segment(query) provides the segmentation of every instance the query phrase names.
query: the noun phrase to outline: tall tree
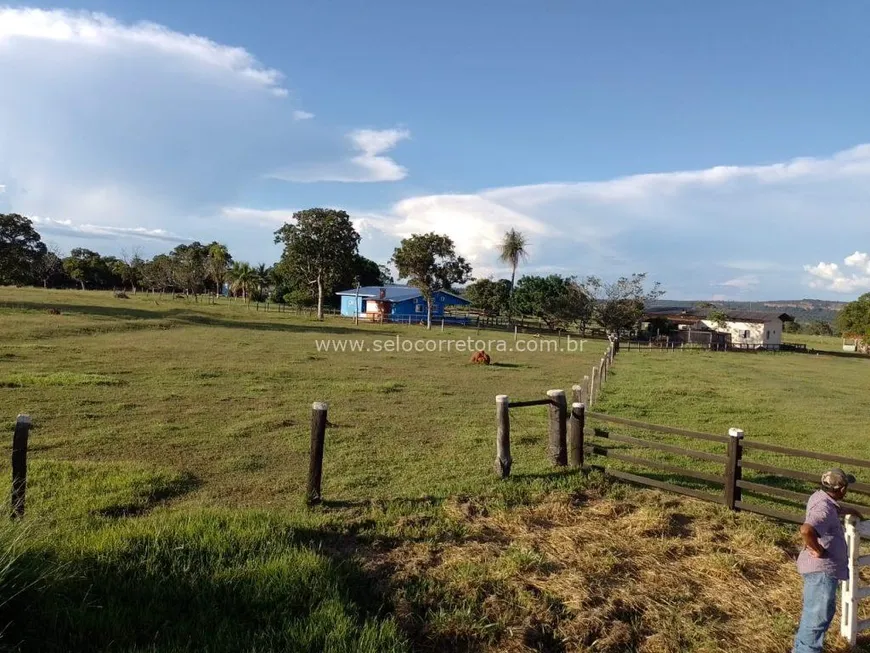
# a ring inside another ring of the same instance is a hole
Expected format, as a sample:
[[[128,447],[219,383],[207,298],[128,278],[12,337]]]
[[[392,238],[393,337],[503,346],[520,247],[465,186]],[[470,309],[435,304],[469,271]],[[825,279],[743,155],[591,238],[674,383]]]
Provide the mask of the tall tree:
[[[207,272],[206,262],[209,248],[196,241],[189,244],[181,244],[174,248],[170,254],[172,266],[174,285],[188,293],[194,295],[194,299],[198,301],[198,295],[204,291]]]
[[[512,228],[504,234],[499,250],[499,256],[500,260],[510,265],[512,271],[510,280],[511,288],[511,299],[513,296],[513,290],[515,286],[515,278],[517,268],[520,262],[528,258],[527,243],[526,237],[520,232]],[[511,308],[509,306],[508,315],[510,321],[511,316]]]
[[[56,283],[62,280],[64,273],[61,252],[56,246],[47,247],[47,251],[40,257],[36,261],[33,268],[33,275],[35,279],[42,282],[44,288],[48,288],[50,284]]]
[[[456,254],[453,241],[447,236],[429,233],[423,235],[415,234],[402,240],[400,246],[395,249],[392,260],[398,271],[399,279],[409,279],[409,284],[419,289],[423,295],[427,305],[427,328],[431,329],[431,308],[434,295],[438,290],[450,290],[453,284],[461,284],[471,280],[471,266],[460,256]]]
[[[122,282],[125,286],[129,285],[134,293],[143,281],[143,267],[145,263],[142,257],[140,248],[134,247],[130,254],[124,248],[121,252],[121,260],[125,266],[119,268],[122,273]]]
[[[360,238],[347,213],[342,210],[314,208],[293,213],[294,224],[288,223],[275,232],[275,243],[285,245],[280,264],[290,276],[302,279],[316,289],[318,319],[323,319],[323,303],[324,293],[333,290],[335,284],[353,268]]]
[[[647,273],[642,273],[620,278],[616,281],[609,283],[593,276],[588,277],[584,285],[588,293],[595,298],[595,317],[599,324],[609,333],[616,334],[631,329],[641,320],[646,306],[664,294],[657,281],[648,291],[645,287]]]
[[[0,214],[0,285],[11,284],[19,285],[33,282],[33,270],[39,259],[45,255],[47,250],[38,233],[34,228],[31,220],[18,214]]]
[[[215,295],[220,294],[227,276],[227,272],[232,263],[232,258],[226,245],[216,242],[212,242],[208,247],[206,265],[207,273],[209,278],[215,286]]]
[[[103,263],[99,253],[83,248],[74,248],[70,253],[70,255],[63,260],[63,268],[67,275],[80,284],[82,290],[86,289],[87,285],[98,286],[101,278],[100,269]]]

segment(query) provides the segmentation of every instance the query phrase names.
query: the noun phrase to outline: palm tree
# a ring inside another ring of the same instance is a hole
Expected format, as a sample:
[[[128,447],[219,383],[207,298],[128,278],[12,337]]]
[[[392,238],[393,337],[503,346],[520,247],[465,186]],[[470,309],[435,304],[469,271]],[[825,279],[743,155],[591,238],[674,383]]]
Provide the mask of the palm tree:
[[[266,288],[269,286],[272,273],[271,267],[264,265],[266,264],[260,263],[254,271],[255,275],[255,284],[259,292],[263,294]]]
[[[231,288],[233,292],[242,292],[243,301],[246,302],[250,288],[256,283],[256,271],[247,262],[234,262],[227,275],[232,283]]]
[[[520,232],[512,228],[505,233],[500,248],[499,260],[509,264],[512,270],[508,314],[508,320],[511,321],[512,315],[512,299],[514,290],[516,271],[518,266],[521,261],[527,260],[528,256],[526,237]]]

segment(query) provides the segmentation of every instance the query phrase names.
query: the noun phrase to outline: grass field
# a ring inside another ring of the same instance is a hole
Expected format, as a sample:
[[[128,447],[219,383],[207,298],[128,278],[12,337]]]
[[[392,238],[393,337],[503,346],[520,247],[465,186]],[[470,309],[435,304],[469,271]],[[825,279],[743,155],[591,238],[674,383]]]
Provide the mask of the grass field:
[[[426,331],[418,326],[358,326],[337,317],[322,322],[226,303],[212,305],[138,295],[125,300],[101,293],[0,288],[0,418],[10,430],[17,412],[33,416],[26,519],[0,528],[6,554],[0,566],[0,614],[3,650],[226,651],[525,651],[708,651],[784,651],[799,611],[799,581],[790,563],[796,545],[791,530],[754,517],[550,468],[546,461],[544,408],[512,411],[513,476],[506,482],[494,480],[494,396],[537,399],[549,388],[570,388],[600,359],[605,343],[591,340],[580,353],[492,351],[495,366],[470,365],[468,352],[374,352],[376,339],[491,340],[514,336],[457,329]],[[867,413],[866,360],[827,356],[691,354],[632,354],[621,355],[598,408],[623,416],[719,433],[740,425],[751,438],[870,458],[859,417]],[[323,506],[308,510],[303,503],[311,401],[329,402]],[[358,339],[368,351],[318,351],[317,339]],[[8,478],[8,454],[0,471]]]

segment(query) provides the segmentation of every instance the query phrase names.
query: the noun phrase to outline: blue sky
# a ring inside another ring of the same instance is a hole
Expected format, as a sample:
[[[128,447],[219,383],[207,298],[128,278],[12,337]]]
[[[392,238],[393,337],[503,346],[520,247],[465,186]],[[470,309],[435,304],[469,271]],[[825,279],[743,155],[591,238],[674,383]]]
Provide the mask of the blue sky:
[[[450,235],[481,276],[506,274],[496,257],[497,238],[509,227],[520,228],[531,240],[527,273],[596,274],[608,278],[644,270],[675,298],[763,299],[813,296],[849,299],[870,288],[868,247],[870,184],[870,87],[865,70],[870,54],[870,5],[860,2],[513,2],[267,2],[90,1],[67,7],[31,5],[0,9],[0,209],[32,216],[46,239],[65,249],[83,245],[109,254],[137,248],[150,255],[186,239],[223,240],[239,259],[270,263],[280,254],[270,234],[300,207],[333,205],[350,211],[363,235],[362,253],[384,262],[403,235],[432,230]]]

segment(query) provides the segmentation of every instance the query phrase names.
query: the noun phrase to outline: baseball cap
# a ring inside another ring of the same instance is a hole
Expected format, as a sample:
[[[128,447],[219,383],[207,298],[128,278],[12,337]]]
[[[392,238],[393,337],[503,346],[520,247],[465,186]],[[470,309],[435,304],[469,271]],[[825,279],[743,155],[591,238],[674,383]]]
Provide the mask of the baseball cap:
[[[827,471],[822,475],[821,480],[822,486],[832,489],[838,489],[847,487],[847,486],[856,482],[856,478],[852,475],[845,472],[842,469],[834,468]]]

